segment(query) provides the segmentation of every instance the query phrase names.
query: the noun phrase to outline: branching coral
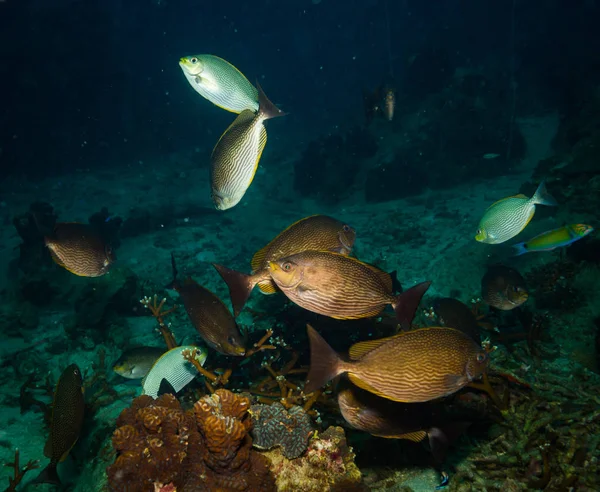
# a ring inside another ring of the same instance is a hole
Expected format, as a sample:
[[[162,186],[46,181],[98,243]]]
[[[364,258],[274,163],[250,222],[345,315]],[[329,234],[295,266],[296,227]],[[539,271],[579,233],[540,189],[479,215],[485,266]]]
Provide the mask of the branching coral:
[[[28,461],[26,465],[21,468],[20,463],[20,454],[18,448],[15,451],[15,457],[13,463],[8,463],[4,466],[12,467],[14,473],[13,477],[9,477],[9,487],[3,492],[14,492],[27,473],[32,470],[39,468],[39,460],[32,460]]]
[[[220,389],[196,403],[193,411],[184,412],[176,398],[171,395],[164,395],[154,401],[149,395],[136,398],[131,407],[123,411],[117,421],[117,428],[113,435],[113,446],[118,454],[116,461],[107,470],[109,485],[111,491],[146,492],[173,490],[184,492],[200,490],[239,491],[274,490],[274,480],[269,469],[267,459],[251,449],[252,441],[249,432],[252,424],[248,414],[249,400],[235,395],[227,390]]]
[[[295,459],[302,455],[307,448],[309,439],[313,432],[311,420],[301,407],[293,406],[287,411],[281,403],[273,403],[272,405],[258,404],[250,408],[253,424],[252,434],[254,438],[254,446],[260,449],[270,449],[276,446],[281,446],[283,455],[289,459]]]
[[[177,309],[176,305],[169,309],[163,311],[162,309],[167,299],[163,298],[159,303],[157,293],[152,297],[143,297],[139,302],[147,309],[148,309],[155,318],[157,322],[159,330],[164,339],[169,350],[177,346],[177,343],[170,328],[172,324],[164,322],[164,318]]]

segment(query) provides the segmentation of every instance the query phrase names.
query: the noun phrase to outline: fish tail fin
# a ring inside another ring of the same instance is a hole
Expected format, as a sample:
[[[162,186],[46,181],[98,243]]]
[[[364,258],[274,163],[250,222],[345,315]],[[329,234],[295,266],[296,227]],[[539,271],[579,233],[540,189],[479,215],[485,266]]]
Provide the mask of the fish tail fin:
[[[519,256],[528,252],[525,241],[512,246],[512,252],[513,252],[512,256]]]
[[[535,193],[532,198],[533,204],[538,204],[550,206],[556,206],[559,204],[553,196],[548,193],[546,186],[545,181],[541,181]]]
[[[265,120],[281,116],[288,114],[282,111],[273,103],[267,97],[259,83],[257,81],[256,85],[258,90],[259,98],[259,111],[263,116]]]
[[[237,317],[242,310],[257,282],[256,278],[254,276],[241,273],[218,264],[213,264],[214,267],[223,279],[227,285],[229,290],[234,316]]]
[[[39,484],[46,483],[60,486],[61,482],[57,472],[57,464],[51,461],[42,471],[31,483],[35,484]]]
[[[432,281],[427,281],[418,284],[401,293],[396,298],[393,307],[402,330],[406,330],[410,329],[412,321],[415,315],[416,311],[423,296],[428,289]]]
[[[307,329],[310,345],[310,366],[304,388],[304,394],[312,393],[323,386],[332,379],[343,372],[343,362],[339,356],[312,326],[307,325]]]

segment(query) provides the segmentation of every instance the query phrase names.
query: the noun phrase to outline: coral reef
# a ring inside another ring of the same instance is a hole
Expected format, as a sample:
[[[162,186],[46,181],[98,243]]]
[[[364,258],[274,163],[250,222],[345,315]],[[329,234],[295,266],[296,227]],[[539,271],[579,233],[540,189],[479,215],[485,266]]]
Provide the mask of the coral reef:
[[[263,454],[271,461],[271,469],[276,477],[277,490],[284,491],[320,492],[333,491],[357,491],[368,490],[363,486],[361,473],[354,461],[355,455],[347,443],[344,431],[341,427],[329,427],[325,432],[311,439],[306,453],[303,457],[293,460],[286,459],[281,448],[276,448]]]
[[[5,464],[5,466],[13,468],[13,477],[9,477],[9,487],[6,488],[4,492],[14,492],[25,476],[29,471],[39,468],[39,460],[29,460],[22,468],[20,465],[20,453],[18,449],[15,449],[15,457],[13,462]]]
[[[128,492],[166,490],[171,486],[180,492],[199,490],[237,491],[274,490],[274,481],[265,458],[251,449],[252,441],[249,432],[252,424],[248,414],[249,400],[220,388],[212,395],[203,398],[195,404],[193,411],[184,412],[180,404],[173,395],[164,395],[155,400],[147,396],[136,398],[130,408],[124,410],[119,417],[112,441],[118,455],[115,462],[107,470],[110,490],[122,491],[125,485]]]
[[[289,459],[295,459],[302,455],[307,448],[309,439],[313,432],[311,419],[300,406],[292,406],[288,411],[281,403],[277,402],[271,405],[259,404],[250,407],[250,413],[252,417],[253,427],[252,433],[254,440],[254,447],[267,450],[277,446],[281,446],[283,455]]]

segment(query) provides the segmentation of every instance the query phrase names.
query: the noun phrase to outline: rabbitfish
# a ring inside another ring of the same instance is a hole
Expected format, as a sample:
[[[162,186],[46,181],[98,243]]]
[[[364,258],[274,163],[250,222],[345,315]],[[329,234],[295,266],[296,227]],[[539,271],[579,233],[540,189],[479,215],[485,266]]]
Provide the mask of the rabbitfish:
[[[311,352],[311,363],[304,391],[309,393],[314,391],[336,376],[347,373],[350,381],[359,387],[384,398],[405,403],[425,402],[452,394],[481,376],[486,369],[488,362],[487,352],[467,335],[453,328],[431,327],[404,332],[388,338],[357,343],[349,349],[350,361],[343,360],[312,327],[308,326],[308,330]]]
[[[192,87],[202,96],[222,109],[238,114],[245,110],[255,112],[259,109],[258,91],[238,69],[225,60],[213,55],[204,54],[181,57],[179,64],[186,78]]]
[[[519,272],[512,268],[501,265],[493,265],[488,268],[481,281],[481,294],[484,301],[489,305],[497,309],[504,310],[511,310],[521,305],[527,301],[529,295],[523,278]]]

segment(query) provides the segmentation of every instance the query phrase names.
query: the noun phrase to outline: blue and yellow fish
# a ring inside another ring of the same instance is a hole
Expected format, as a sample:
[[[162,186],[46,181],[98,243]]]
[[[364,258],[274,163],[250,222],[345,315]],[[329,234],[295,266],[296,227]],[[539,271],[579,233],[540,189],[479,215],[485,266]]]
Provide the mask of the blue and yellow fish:
[[[517,256],[530,252],[550,251],[560,247],[567,246],[593,232],[594,227],[584,224],[571,224],[559,228],[544,232],[525,242],[519,243],[513,246],[514,255]]]

